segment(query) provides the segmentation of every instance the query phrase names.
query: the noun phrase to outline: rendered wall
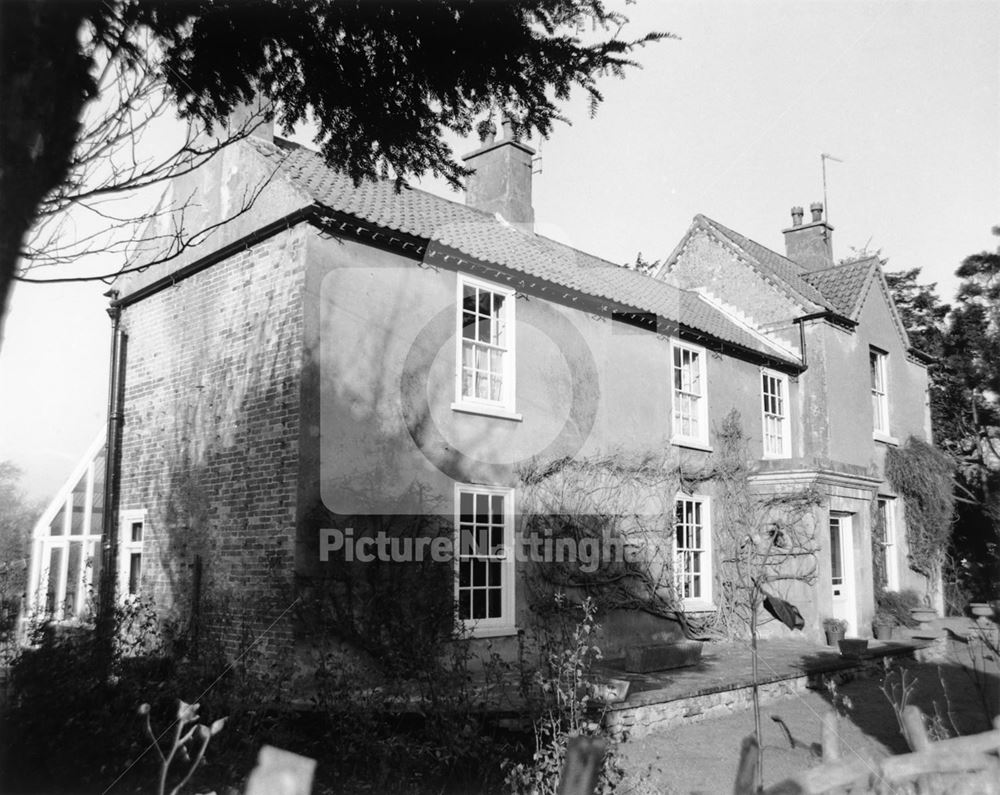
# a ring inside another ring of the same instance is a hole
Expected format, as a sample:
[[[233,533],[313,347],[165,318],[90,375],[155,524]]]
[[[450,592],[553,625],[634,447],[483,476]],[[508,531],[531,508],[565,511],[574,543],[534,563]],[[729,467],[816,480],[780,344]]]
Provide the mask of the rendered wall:
[[[549,462],[563,456],[592,457],[620,451],[679,457],[694,466],[706,461],[707,452],[669,446],[671,414],[669,338],[592,313],[558,304],[536,292],[520,292],[516,301],[516,411],[523,415],[521,422],[453,411],[455,397],[457,274],[353,242],[310,236],[304,310],[305,360],[302,441],[302,498],[306,515],[318,508],[352,523],[364,515],[380,516],[398,510],[404,493],[416,482],[426,489],[422,510],[437,512],[448,522],[454,515],[454,482],[517,487],[519,470],[534,458]],[[761,456],[760,367],[708,350],[707,355],[710,425],[716,428],[733,407],[740,411],[755,456]],[[613,617],[606,629],[610,653],[637,634],[675,633],[673,624],[634,615]],[[296,549],[301,571],[318,572],[318,527],[304,529]],[[532,625],[519,587],[518,626]],[[480,279],[506,283],[495,274],[475,274]],[[797,389],[794,377],[790,385],[794,405]]]

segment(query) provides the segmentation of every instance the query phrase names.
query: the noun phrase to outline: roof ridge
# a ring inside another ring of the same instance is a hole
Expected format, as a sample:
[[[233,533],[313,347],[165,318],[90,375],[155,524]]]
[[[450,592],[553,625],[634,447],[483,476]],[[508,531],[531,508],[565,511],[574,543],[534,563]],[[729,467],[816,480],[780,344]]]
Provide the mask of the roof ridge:
[[[407,180],[400,180],[402,188],[464,209],[492,219],[496,214],[432,192],[424,188],[412,185]],[[297,150],[316,158],[323,167],[337,173],[343,173],[326,164],[322,157],[322,153],[317,150],[294,141],[277,137],[269,144],[279,149]],[[363,178],[362,182],[366,181],[372,184],[396,183],[394,179],[380,177],[373,178]],[[254,139],[254,143],[268,145],[267,141],[260,139]],[[510,226],[517,229],[517,224],[507,221]]]
[[[826,268],[803,272],[803,277],[825,274],[838,269],[855,266],[863,264],[870,264],[873,260],[879,263],[881,262],[877,255],[871,255],[870,257],[839,263]]]
[[[707,216],[699,214],[697,217],[701,217],[710,223],[721,229],[725,232],[740,237],[765,249],[774,255],[787,262],[799,270],[801,275],[809,272],[800,265],[790,258],[753,239],[748,236],[731,229],[723,224]]]
[[[528,277],[607,304],[607,308],[631,307],[638,311],[649,312],[695,332],[764,359],[797,366],[798,361],[779,352],[694,293],[558,241],[486,212],[403,183],[399,191],[390,179],[378,178],[363,180],[357,185],[341,170],[329,167],[318,153],[300,145],[286,146],[279,142],[255,141],[249,149],[281,170],[283,176],[317,205],[385,230],[403,233],[455,252],[471,260],[470,267],[476,263],[494,265],[510,277]]]

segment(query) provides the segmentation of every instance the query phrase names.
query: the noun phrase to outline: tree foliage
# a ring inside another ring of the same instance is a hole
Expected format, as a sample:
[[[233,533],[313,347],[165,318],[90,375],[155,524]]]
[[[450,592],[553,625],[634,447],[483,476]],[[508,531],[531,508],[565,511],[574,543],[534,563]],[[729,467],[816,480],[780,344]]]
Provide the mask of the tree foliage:
[[[457,183],[464,173],[442,138],[446,131],[467,135],[480,116],[497,109],[512,120],[516,133],[547,135],[560,116],[559,106],[575,87],[589,95],[592,112],[602,99],[597,82],[603,75],[623,76],[637,47],[666,37],[658,32],[622,39],[625,17],[604,7],[602,0],[444,0],[400,2],[269,0],[80,0],[70,3],[16,1],[0,5],[0,107],[5,108],[0,135],[0,217],[5,218],[0,245],[0,308],[24,250],[25,239],[47,197],[65,185],[79,163],[86,113],[109,102],[107,75],[117,74],[116,85],[136,74],[150,75],[183,117],[213,127],[258,95],[269,99],[279,122],[287,129],[311,119],[317,126],[316,142],[327,162],[356,179],[390,173],[398,178],[430,172]],[[117,100],[131,107],[128,89]]]
[[[0,461],[0,629],[8,627],[16,617],[21,598],[27,589],[27,567],[30,550],[30,539],[32,527],[41,510],[41,506],[28,498],[21,486],[22,471],[10,461]]]

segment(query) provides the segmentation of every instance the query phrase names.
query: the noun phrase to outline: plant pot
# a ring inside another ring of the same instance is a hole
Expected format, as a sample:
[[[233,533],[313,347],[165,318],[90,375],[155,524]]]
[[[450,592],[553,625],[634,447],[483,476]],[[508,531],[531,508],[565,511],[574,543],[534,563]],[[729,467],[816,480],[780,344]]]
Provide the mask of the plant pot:
[[[937,613],[935,609],[928,607],[916,607],[911,609],[911,617],[916,621],[920,623],[925,623],[930,621],[937,617]]]
[[[969,607],[971,614],[975,617],[992,617],[994,610],[990,603],[982,602],[978,602],[976,603],[970,603]]]
[[[888,623],[878,623],[873,625],[874,637],[879,640],[888,640],[892,638],[894,628],[894,624]]]
[[[841,656],[847,658],[859,658],[866,651],[868,644],[868,640],[864,638],[845,638],[838,641],[838,644]]]
[[[835,647],[845,636],[845,630],[825,630],[827,646]]]

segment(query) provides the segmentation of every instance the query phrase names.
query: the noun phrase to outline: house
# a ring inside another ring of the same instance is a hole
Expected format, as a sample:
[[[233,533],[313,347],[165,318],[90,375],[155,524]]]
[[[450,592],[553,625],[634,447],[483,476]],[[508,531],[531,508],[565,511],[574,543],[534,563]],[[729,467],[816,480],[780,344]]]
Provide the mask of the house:
[[[824,615],[844,616],[854,633],[867,634],[873,611],[873,555],[884,555],[888,588],[924,585],[906,565],[905,515],[883,475],[885,450],[912,435],[930,439],[925,358],[911,348],[875,257],[837,266],[832,256],[832,229],[816,204],[809,223],[794,209],[784,257],[701,215],[656,274],[637,273],[534,233],[530,148],[509,135],[488,138],[464,160],[472,170],[464,205],[387,181],[352,183],[309,150],[275,138],[267,125],[171,187],[174,197],[192,197],[184,222],[209,229],[205,242],[176,259],[121,278],[112,299],[113,353],[107,524],[116,537],[119,594],[145,593],[178,622],[214,623],[235,650],[246,626],[277,649],[309,634],[292,608],[334,567],[377,559],[389,576],[387,594],[404,612],[377,630],[391,635],[434,620],[429,593],[439,587],[469,632],[510,657],[536,620],[522,561],[509,552],[524,536],[524,467],[607,455],[650,455],[696,468],[714,455],[714,430],[734,408],[742,418],[761,489],[817,487],[823,498],[807,517],[817,546],[815,584],[796,584],[787,595],[801,608],[813,638]],[[666,550],[664,571],[684,614],[709,615],[718,596],[713,515],[717,494],[711,481],[658,494],[669,527],[649,544]],[[68,532],[52,518],[37,529],[33,606],[64,618],[83,610],[66,581],[76,571],[55,536]],[[614,653],[636,640],[679,636],[677,621],[623,608],[605,616],[605,650]],[[464,547],[406,580],[386,557],[432,551],[457,532],[487,542]],[[353,604],[328,609],[348,640],[366,641]],[[245,611],[241,627],[218,610],[222,598]],[[402,526],[395,534],[380,547],[378,530]],[[881,525],[886,534],[873,553],[872,532]],[[403,537],[432,542],[403,549]],[[74,510],[72,487],[61,499]]]

